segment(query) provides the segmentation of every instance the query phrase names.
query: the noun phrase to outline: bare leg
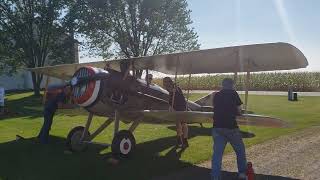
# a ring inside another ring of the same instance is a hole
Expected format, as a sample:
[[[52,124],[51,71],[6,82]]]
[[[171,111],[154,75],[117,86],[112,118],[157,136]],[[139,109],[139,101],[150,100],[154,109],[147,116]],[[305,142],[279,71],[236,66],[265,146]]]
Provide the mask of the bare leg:
[[[176,122],[176,126],[177,136],[182,136],[183,134],[183,128],[180,120],[177,120]]]
[[[177,146],[180,147],[182,146],[183,142],[183,132],[182,125],[180,120],[177,120],[176,123],[177,138]]]
[[[182,146],[183,148],[187,148],[189,146],[188,141],[188,127],[187,123],[186,123],[182,121],[181,125],[182,127],[183,136],[183,140],[182,143],[183,141]]]
[[[184,137],[186,139],[188,139],[188,125],[185,123],[180,124],[182,125],[183,138]]]

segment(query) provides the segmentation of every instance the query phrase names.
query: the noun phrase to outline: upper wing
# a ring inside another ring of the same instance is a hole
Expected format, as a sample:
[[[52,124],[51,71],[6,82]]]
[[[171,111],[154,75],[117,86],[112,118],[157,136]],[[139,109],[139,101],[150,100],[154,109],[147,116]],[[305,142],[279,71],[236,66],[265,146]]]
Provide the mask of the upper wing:
[[[140,117],[136,119],[141,119],[141,121],[149,123],[159,124],[164,123],[174,123],[178,120],[182,120],[190,124],[193,123],[200,123],[213,122],[213,112],[188,111],[174,111],[172,112],[160,110],[146,110],[142,111],[126,112],[121,114],[128,117]],[[250,125],[254,126],[273,127],[287,127],[288,125],[287,123],[279,119],[266,116],[250,114],[245,114],[237,117],[237,121],[239,125]]]
[[[238,46],[203,50],[170,54],[136,58],[137,59],[130,59],[134,64],[135,68],[155,70],[167,74],[173,74],[177,73],[179,75],[187,74],[216,73],[245,72],[250,71],[250,72],[280,70],[286,70],[302,68],[306,67],[308,64],[307,60],[300,50],[290,44],[284,43],[269,43],[267,44],[261,44]]]
[[[104,68],[106,64],[104,61],[100,61],[98,62],[85,63],[77,64],[64,64],[53,66],[49,66],[37,68],[33,68],[29,69],[28,70],[41,74],[43,74],[49,76],[54,77],[65,80],[70,80],[75,72],[80,68],[83,67],[87,66],[91,66],[99,68]]]
[[[308,64],[307,60],[301,51],[290,44],[284,43],[269,43],[267,44],[261,44],[238,46],[213,49],[202,50],[169,54],[126,59],[102,61],[96,62],[77,64],[59,65],[55,66],[29,69],[32,71],[63,79],[69,79],[77,69],[84,66],[92,66],[102,68],[106,67],[106,65],[115,70],[119,70],[121,60],[131,63],[134,68],[142,70],[147,69],[153,70],[167,74],[174,74],[177,72],[178,75],[184,74],[219,73],[242,72],[272,71],[273,70],[286,70],[302,68],[306,67]]]

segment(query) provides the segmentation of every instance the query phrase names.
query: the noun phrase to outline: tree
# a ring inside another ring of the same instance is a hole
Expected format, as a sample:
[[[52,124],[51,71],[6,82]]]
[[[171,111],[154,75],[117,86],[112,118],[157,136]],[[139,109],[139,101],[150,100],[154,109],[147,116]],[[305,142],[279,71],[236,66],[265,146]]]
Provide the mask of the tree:
[[[192,23],[190,16],[191,11],[187,9],[187,4],[186,0],[88,0],[82,4],[82,12],[79,16],[79,23],[80,27],[79,31],[85,34],[90,40],[91,47],[100,50],[96,53],[103,56],[108,56],[111,52],[118,56],[127,58],[167,53],[178,52],[199,49],[200,46],[197,40],[197,35],[190,26]],[[142,70],[136,73],[141,76]],[[111,49],[116,49],[113,53]]]
[[[5,68],[9,67],[13,70],[16,68],[21,66],[29,68],[41,67],[45,65],[51,65],[71,61],[70,56],[70,52],[63,50],[67,44],[74,43],[74,39],[70,37],[62,26],[63,22],[63,11],[67,8],[65,5],[63,0],[2,0],[0,3],[0,44],[2,44],[0,47],[0,67]],[[38,96],[40,95],[40,85],[43,77],[44,76],[31,72],[34,90],[34,94]]]
[[[18,59],[24,58],[23,54],[24,53],[18,50],[16,52],[13,47],[13,42],[8,40],[6,37],[7,37],[7,34],[4,32],[0,31],[0,71],[0,75],[5,74],[11,74],[17,71],[16,70],[16,69],[22,66],[20,62]]]

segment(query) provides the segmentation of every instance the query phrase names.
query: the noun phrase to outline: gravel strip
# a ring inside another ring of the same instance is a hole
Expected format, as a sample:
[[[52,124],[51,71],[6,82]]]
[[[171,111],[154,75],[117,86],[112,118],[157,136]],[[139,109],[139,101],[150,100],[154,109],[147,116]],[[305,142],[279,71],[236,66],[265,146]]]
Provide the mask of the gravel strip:
[[[252,161],[255,173],[260,174],[295,178],[298,179],[313,180],[320,179],[320,127],[313,127],[302,131],[273,140],[248,148],[246,153],[248,161]],[[237,172],[235,153],[229,153],[223,157],[223,170],[228,171]],[[212,163],[208,161],[198,166],[203,167],[210,168]]]
[[[255,179],[280,180],[290,180],[294,179],[313,180],[320,180],[320,126],[310,128],[272,140],[248,148],[246,152],[248,160],[252,162],[255,173]],[[152,179],[154,180],[169,180],[204,179],[209,180],[210,178],[211,160],[208,161],[193,167],[186,168],[178,172],[165,176]],[[234,152],[224,155],[223,160],[223,179],[235,179],[237,173],[236,158]]]

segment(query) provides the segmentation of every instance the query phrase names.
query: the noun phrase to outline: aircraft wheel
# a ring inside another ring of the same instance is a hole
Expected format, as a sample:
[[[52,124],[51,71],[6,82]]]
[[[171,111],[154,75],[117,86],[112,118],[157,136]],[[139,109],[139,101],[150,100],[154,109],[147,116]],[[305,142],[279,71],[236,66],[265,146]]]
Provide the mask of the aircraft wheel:
[[[111,145],[112,151],[112,153],[116,156],[122,158],[127,158],[131,155],[132,155],[135,149],[136,143],[135,139],[133,135],[130,131],[126,130],[120,130],[115,136],[112,142],[112,147]]]
[[[68,133],[67,140],[66,144],[69,149],[74,152],[79,152],[83,151],[87,148],[87,144],[80,141],[82,134],[85,128],[82,126],[78,126],[74,128]],[[91,135],[90,134],[88,131],[87,136],[87,137]]]

